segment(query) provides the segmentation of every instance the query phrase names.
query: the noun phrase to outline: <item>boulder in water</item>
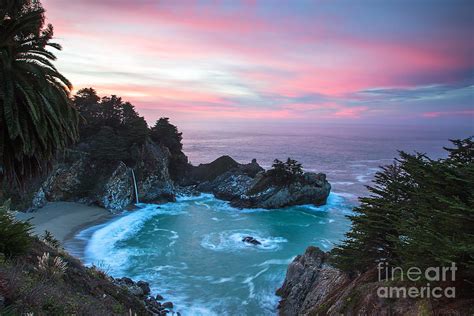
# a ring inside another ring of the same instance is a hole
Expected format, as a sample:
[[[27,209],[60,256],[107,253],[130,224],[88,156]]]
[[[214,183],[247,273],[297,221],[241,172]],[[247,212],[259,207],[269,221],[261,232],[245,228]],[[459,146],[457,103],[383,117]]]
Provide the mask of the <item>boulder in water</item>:
[[[136,284],[137,286],[141,288],[144,294],[145,295],[149,295],[151,291],[149,285],[149,283],[144,281],[138,281]]]
[[[242,241],[250,244],[257,245],[261,245],[261,242],[254,238],[255,237],[249,236],[247,236],[243,238]]]

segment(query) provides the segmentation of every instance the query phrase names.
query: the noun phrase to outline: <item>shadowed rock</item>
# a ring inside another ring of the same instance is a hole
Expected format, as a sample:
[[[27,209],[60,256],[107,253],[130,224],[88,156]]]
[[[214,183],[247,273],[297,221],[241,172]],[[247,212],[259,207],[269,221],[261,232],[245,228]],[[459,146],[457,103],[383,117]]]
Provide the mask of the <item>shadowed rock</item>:
[[[257,245],[261,245],[261,242],[255,239],[255,238],[251,236],[247,236],[243,238],[242,241],[250,244]]]

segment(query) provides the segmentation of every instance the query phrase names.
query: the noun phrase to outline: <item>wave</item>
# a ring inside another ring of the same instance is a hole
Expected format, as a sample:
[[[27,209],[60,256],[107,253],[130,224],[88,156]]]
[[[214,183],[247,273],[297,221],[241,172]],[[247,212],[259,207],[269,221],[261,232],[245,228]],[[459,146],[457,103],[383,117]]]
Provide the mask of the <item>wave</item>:
[[[117,247],[118,243],[128,239],[134,237],[147,221],[153,217],[159,215],[178,215],[186,213],[179,205],[166,204],[158,206],[158,205],[149,204],[141,208],[132,212],[124,212],[122,215],[110,222],[91,229],[96,229],[90,237],[89,241],[84,251],[86,264],[95,264],[99,262],[108,266],[114,271],[123,271],[129,263],[129,258],[134,255],[139,255],[131,249],[126,249]],[[170,231],[173,244],[179,237],[176,232]]]
[[[267,260],[263,262],[262,263],[257,265],[258,266],[278,265],[282,265],[286,266],[293,261],[295,257],[292,257],[288,259],[273,259]]]
[[[172,247],[176,242],[178,238],[179,240],[179,235],[176,231],[165,229],[160,228],[156,228],[152,230],[155,232],[163,232],[168,233],[169,236],[167,237],[170,241],[170,244],[169,242],[168,247]]]
[[[253,282],[253,280],[257,278],[268,270],[269,269],[268,267],[260,271],[256,274],[252,276],[247,277],[242,283],[245,284],[247,284],[249,288],[249,297],[247,298],[251,299],[255,297],[255,286]]]
[[[329,240],[327,239],[318,239],[316,242],[317,245],[324,250],[327,251],[333,248],[335,244]]]
[[[178,195],[176,198],[176,202],[197,201],[210,200],[211,200],[215,199],[213,194],[206,193],[202,193],[198,195]]]
[[[334,181],[336,182],[331,182],[332,185],[335,185],[348,186],[356,184],[354,182],[346,181]]]
[[[325,205],[319,206],[311,205],[311,204],[295,206],[296,208],[301,209],[309,210],[317,212],[326,212],[330,210],[335,209],[347,208],[349,206],[348,205],[342,194],[333,192],[331,192],[328,197]]]

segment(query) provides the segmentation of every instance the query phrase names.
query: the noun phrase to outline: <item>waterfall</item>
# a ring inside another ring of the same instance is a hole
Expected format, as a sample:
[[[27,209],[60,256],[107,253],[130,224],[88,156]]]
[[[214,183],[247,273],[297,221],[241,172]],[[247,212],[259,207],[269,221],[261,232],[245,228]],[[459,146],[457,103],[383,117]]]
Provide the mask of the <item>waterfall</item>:
[[[131,167],[131,171],[133,180],[136,200],[136,204],[140,203],[139,202],[138,193],[136,180],[134,171]]]

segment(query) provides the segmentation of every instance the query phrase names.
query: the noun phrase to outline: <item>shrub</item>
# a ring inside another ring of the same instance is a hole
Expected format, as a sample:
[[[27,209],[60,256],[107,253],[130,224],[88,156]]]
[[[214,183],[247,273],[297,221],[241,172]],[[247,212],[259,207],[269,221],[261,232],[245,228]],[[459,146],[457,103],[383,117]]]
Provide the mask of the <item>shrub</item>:
[[[109,266],[101,261],[96,264],[94,264],[90,267],[88,268],[91,274],[102,279],[110,279],[110,277],[108,274],[110,271],[110,266]]]
[[[0,206],[0,253],[3,253],[6,257],[10,257],[23,254],[27,251],[30,245],[31,241],[30,231],[32,230],[32,225],[27,221],[25,222],[16,220],[10,211],[9,200],[2,206]]]
[[[55,249],[59,249],[60,245],[61,245],[59,241],[52,235],[52,233],[47,230],[46,229],[43,235],[42,240],[42,241],[51,247]]]
[[[288,158],[286,162],[283,162],[277,159],[275,159],[271,169],[267,173],[272,179],[274,183],[281,185],[288,185],[301,179],[303,175],[302,165],[295,160]]]
[[[57,256],[52,258],[48,252],[44,252],[42,256],[38,256],[38,265],[36,269],[40,272],[52,277],[61,277],[66,272],[67,268],[67,263],[61,257]]]

